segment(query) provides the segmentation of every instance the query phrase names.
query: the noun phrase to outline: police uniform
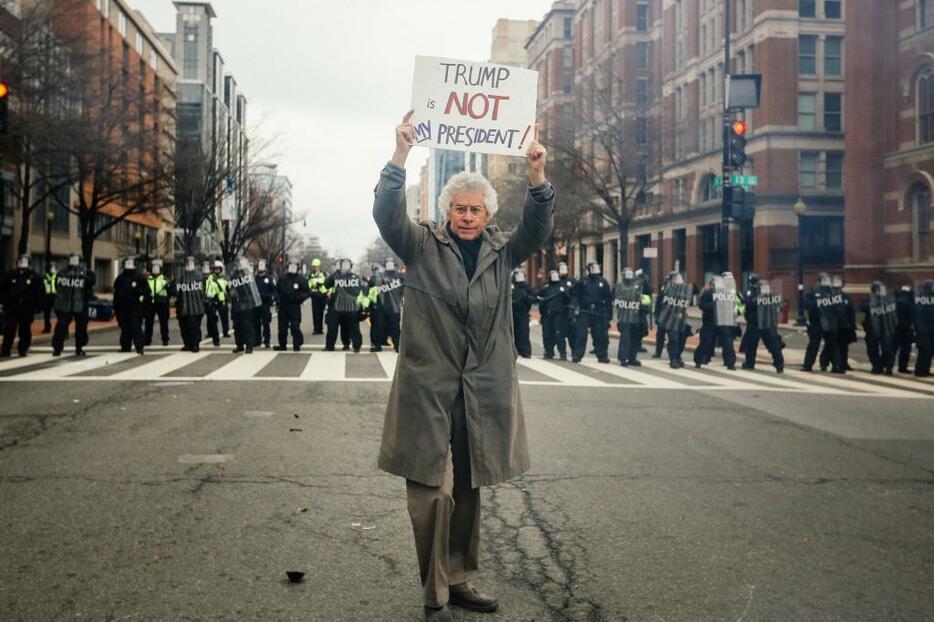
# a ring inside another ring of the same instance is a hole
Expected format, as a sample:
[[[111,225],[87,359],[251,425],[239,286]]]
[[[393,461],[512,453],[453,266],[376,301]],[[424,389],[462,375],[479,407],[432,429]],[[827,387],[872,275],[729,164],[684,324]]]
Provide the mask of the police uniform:
[[[340,271],[327,277],[325,284],[328,289],[335,314],[335,320],[334,331],[330,326],[326,338],[326,345],[325,350],[331,351],[335,349],[336,339],[336,329],[339,328],[342,336],[347,334],[354,352],[359,352],[362,345],[362,336],[359,329],[360,315],[360,309],[369,307],[369,299],[364,293],[364,284],[358,275],[351,271]]]
[[[784,368],[784,361],[782,349],[782,340],[777,331],[778,317],[782,304],[782,297],[780,292],[763,291],[762,284],[756,281],[752,287],[744,293],[746,328],[741,349],[745,353],[744,369],[754,369],[756,361],[759,341],[763,343],[772,357],[774,367],[778,373],[782,373]]]
[[[572,291],[572,304],[576,316],[573,355],[574,362],[579,362],[583,357],[586,350],[588,329],[594,344],[595,354],[600,362],[608,363],[608,325],[611,320],[613,293],[609,283],[599,274],[588,274],[577,282]]]
[[[892,297],[888,296],[884,285],[877,281],[871,285],[870,296],[861,303],[861,311],[865,314],[863,324],[867,353],[871,363],[871,373],[892,375],[895,361],[894,342],[897,326],[896,302]]]
[[[158,316],[160,328],[160,334],[163,347],[169,344],[169,283],[165,275],[160,272],[159,274],[150,274],[147,278],[149,293],[145,309],[145,345],[151,345],[155,320]]]
[[[228,296],[229,282],[222,273],[210,272],[205,281],[205,290],[207,302],[206,309],[207,331],[215,346],[220,345],[220,336],[217,325],[219,318],[224,338],[229,336]]]
[[[621,283],[617,283],[614,289],[613,304],[617,314],[617,328],[619,332],[617,359],[623,366],[633,365],[637,366],[641,365],[637,358],[639,350],[639,335],[641,331],[641,312],[643,305],[643,296],[641,284],[632,278],[627,278]]]
[[[80,265],[70,265],[56,275],[55,289],[56,293],[54,306],[56,315],[56,324],[52,339],[53,355],[58,356],[62,353],[71,322],[75,321],[75,340],[76,354],[80,356],[88,342],[88,311],[91,294],[96,283],[96,276],[94,272],[86,269]]]
[[[913,314],[914,294],[910,286],[904,286],[895,294],[897,323],[895,343],[898,372],[903,373],[908,373],[914,335]]]
[[[312,261],[312,270],[308,276],[308,286],[310,291],[312,315],[313,334],[323,334],[323,322],[324,314],[327,302],[326,296],[327,290],[325,286],[327,275],[324,271],[320,270],[320,260],[317,265]],[[318,267],[317,271],[314,270]]]
[[[934,351],[934,281],[928,280],[922,283],[920,290],[915,297],[913,307],[914,327],[918,351],[914,374],[919,377],[929,377],[932,358]]]
[[[205,310],[205,285],[203,276],[196,271],[186,269],[180,277],[172,283],[170,290],[176,301],[176,315],[183,343],[182,351],[199,352],[202,334],[201,329],[201,323]]]
[[[515,347],[520,357],[531,358],[531,351],[529,317],[530,311],[535,299],[527,283],[523,281],[515,281],[512,285],[512,310]]]
[[[43,282],[45,294],[43,309],[44,319],[44,324],[43,333],[48,333],[52,331],[51,315],[54,308],[56,291],[55,286],[56,276],[56,272],[53,265],[47,267],[46,272],[43,277]]]
[[[256,346],[262,345],[269,349],[271,341],[271,329],[272,307],[274,305],[276,296],[276,281],[269,273],[264,269],[259,271],[255,278],[257,287],[261,301],[261,307],[256,308],[254,326]]]
[[[120,330],[120,345],[122,353],[131,351],[131,347],[135,348],[136,352],[142,354],[144,345],[143,322],[143,308],[149,297],[149,289],[144,276],[132,268],[125,268],[117,277],[113,285],[114,297],[114,309]]]
[[[287,347],[288,334],[291,333],[294,351],[299,351],[304,342],[301,326],[301,305],[310,295],[306,278],[297,272],[286,272],[277,280],[278,317],[277,330],[278,344],[275,349],[284,351]]]
[[[256,340],[254,329],[255,316],[256,310],[262,306],[262,302],[254,276],[246,261],[242,259],[240,265],[231,271],[230,281],[231,307],[234,325],[235,353],[244,352],[248,354],[252,353]]]
[[[26,266],[7,273],[0,282],[0,298],[6,318],[3,333],[2,356],[7,357],[11,355],[13,342],[18,332],[18,351],[21,356],[25,356],[31,346],[32,336],[32,322],[37,311],[41,309],[44,302],[45,291],[42,279]]]
[[[553,359],[556,347],[561,360],[566,360],[566,338],[565,331],[567,330],[570,299],[570,289],[565,286],[566,281],[559,279],[545,284],[538,292],[538,303],[541,319],[542,336],[544,347],[544,358]]]

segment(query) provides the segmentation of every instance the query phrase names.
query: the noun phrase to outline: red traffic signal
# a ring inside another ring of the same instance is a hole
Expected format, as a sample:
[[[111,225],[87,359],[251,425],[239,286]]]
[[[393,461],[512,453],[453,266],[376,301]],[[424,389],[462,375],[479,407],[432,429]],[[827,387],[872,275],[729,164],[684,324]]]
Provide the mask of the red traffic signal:
[[[0,99],[4,98],[9,94],[10,90],[8,86],[5,82],[0,81]]]
[[[748,125],[746,122],[739,120],[732,122],[731,129],[733,134],[737,136],[745,136],[748,129]]]
[[[283,264],[284,262],[284,257],[280,255],[276,258],[276,262],[279,264]]]

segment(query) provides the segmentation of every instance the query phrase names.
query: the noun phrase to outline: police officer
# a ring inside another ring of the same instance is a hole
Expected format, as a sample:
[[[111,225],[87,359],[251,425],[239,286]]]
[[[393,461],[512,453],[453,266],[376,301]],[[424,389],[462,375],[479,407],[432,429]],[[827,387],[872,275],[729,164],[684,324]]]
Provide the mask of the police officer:
[[[567,263],[562,261],[558,263],[558,270],[559,278],[566,291],[570,294],[577,282],[569,273],[569,269]],[[566,322],[562,329],[564,337],[567,341],[568,350],[573,354],[573,346],[575,333],[574,317],[569,307]]]
[[[13,342],[18,332],[18,352],[20,357],[25,357],[30,347],[32,338],[32,322],[37,311],[43,308],[45,292],[43,281],[31,268],[31,261],[28,255],[22,255],[17,261],[17,269],[6,274],[0,282],[0,297],[6,318],[3,332],[2,357],[11,357]]]
[[[562,281],[558,270],[550,270],[549,275],[549,281],[540,288],[537,294],[537,302],[540,312],[543,343],[545,359],[553,359],[556,347],[561,360],[567,360],[566,340],[565,331],[567,330],[570,299],[570,288],[565,285],[566,281]]]
[[[130,352],[132,345],[138,354],[144,354],[143,313],[143,308],[149,298],[149,290],[145,278],[136,270],[134,258],[127,258],[124,262],[122,271],[116,278],[113,286],[114,296],[114,309],[120,330],[120,346],[122,352]]]
[[[669,368],[676,369],[684,367],[682,356],[687,334],[690,329],[687,323],[687,311],[691,301],[691,293],[690,289],[679,272],[671,272],[666,279],[667,286],[660,292],[660,297],[664,298],[661,307],[661,312],[657,318],[657,326],[665,331],[667,338],[667,349],[669,360]]]
[[[931,375],[930,371],[932,358],[932,352],[934,352],[934,280],[925,280],[922,284],[919,291],[914,300],[914,326],[918,351],[914,375],[920,377],[927,377]]]
[[[643,339],[648,335],[649,329],[649,322],[651,307],[652,288],[649,282],[648,274],[647,276],[641,268],[635,270],[635,275],[637,282],[642,286],[642,293],[648,297],[649,304],[640,307],[640,326],[637,332],[636,345],[637,352],[647,352],[647,350],[643,345]]]
[[[255,315],[262,302],[250,262],[246,257],[239,257],[231,270],[230,289],[231,307],[234,325],[235,353],[241,353],[252,354],[256,342],[255,327]]]
[[[895,361],[894,348],[894,339],[897,328],[897,320],[896,303],[888,294],[885,285],[879,281],[871,283],[869,298],[861,302],[860,309],[864,314],[863,327],[865,333],[865,341],[871,365],[871,373],[892,375]]]
[[[291,333],[294,351],[299,351],[304,341],[301,326],[301,305],[310,295],[306,278],[298,273],[298,261],[290,260],[287,267],[286,273],[281,276],[276,285],[278,310],[278,344],[273,349],[281,352],[287,349],[288,334]]]
[[[518,353],[522,358],[531,358],[531,351],[529,317],[531,308],[535,301],[535,297],[526,281],[524,272],[517,268],[512,272],[512,310],[515,346]]]
[[[378,289],[384,282],[382,271],[382,266],[374,263],[370,267],[371,275],[367,282],[365,290],[367,293],[368,303],[367,310],[369,314],[370,324],[370,342],[371,340],[370,352],[377,352],[382,351],[382,346],[385,340],[383,322],[383,317],[380,311],[380,305]]]
[[[359,327],[361,311],[369,306],[369,299],[364,293],[364,284],[358,275],[353,272],[351,259],[341,259],[339,270],[328,277],[325,284],[329,291],[330,300],[334,307],[335,315],[334,331],[329,325],[325,350],[333,352],[336,341],[336,329],[339,328],[342,336],[347,335],[353,348],[354,352],[359,352],[362,344],[362,337]]]
[[[721,349],[724,364],[728,370],[735,370],[736,357],[733,342],[735,338],[737,326],[736,320],[737,312],[742,312],[742,307],[737,298],[735,280],[731,272],[725,271],[721,276],[714,278],[714,289],[713,293],[714,311],[716,326],[716,340]]]
[[[741,350],[745,353],[745,360],[742,367],[750,370],[755,368],[759,340],[763,343],[772,357],[774,367],[778,373],[783,373],[784,363],[781,339],[777,331],[778,318],[783,302],[781,292],[771,292],[771,284],[767,281],[761,281],[757,274],[751,273],[749,277],[749,288],[744,295],[746,329]]]
[[[155,319],[158,315],[160,327],[160,332],[163,346],[167,346],[169,342],[169,283],[162,271],[162,262],[158,260],[152,262],[151,271],[147,279],[149,291],[148,301],[145,308],[145,346],[151,346]]]
[[[52,338],[53,356],[60,356],[63,350],[71,322],[75,321],[75,355],[85,356],[84,348],[88,342],[88,315],[89,303],[96,280],[96,273],[83,267],[80,255],[73,253],[69,255],[67,267],[56,275],[55,288],[56,293],[54,306],[57,320]]]
[[[204,277],[196,271],[195,257],[186,257],[183,274],[170,285],[170,293],[175,297],[176,315],[183,344],[182,351],[199,352],[202,332],[201,323],[205,310],[205,288]]]
[[[43,309],[44,315],[44,323],[43,334],[51,333],[52,328],[51,319],[51,315],[55,302],[55,284],[57,272],[57,266],[53,263],[49,263],[46,267],[46,271],[43,277],[43,281],[45,294]]]
[[[220,338],[217,325],[219,318],[224,337],[229,337],[228,296],[229,282],[223,274],[223,262],[215,259],[211,272],[205,280],[207,331],[215,346],[220,346]]]
[[[271,343],[271,327],[272,307],[275,303],[276,289],[276,280],[268,273],[266,260],[260,259],[257,263],[256,285],[261,299],[261,306],[256,310],[254,323],[255,343],[257,347],[261,344],[268,349]]]
[[[911,286],[907,284],[902,286],[895,296],[897,321],[895,343],[898,373],[909,373],[909,365],[914,337],[913,314],[914,294]]]
[[[395,351],[399,351],[401,314],[403,304],[404,276],[396,268],[396,263],[394,259],[386,259],[383,272],[384,284],[379,288],[378,293],[380,312],[383,316],[382,325],[384,329],[381,343],[385,343],[386,338],[390,339]]]
[[[710,278],[698,297],[698,306],[702,313],[702,322],[699,332],[699,343],[694,353],[693,359],[696,369],[709,363],[713,356],[715,348],[717,330],[714,297],[714,279]]]
[[[323,319],[327,301],[326,298],[327,289],[325,283],[328,274],[321,270],[321,261],[317,258],[313,258],[311,264],[311,270],[308,276],[308,285],[311,295],[312,318],[313,324],[313,334],[323,334]]]
[[[613,292],[607,281],[603,278],[600,263],[590,261],[587,265],[587,274],[576,283],[572,291],[572,304],[575,315],[575,334],[572,357],[573,362],[580,362],[586,350],[588,329],[594,344],[595,353],[600,363],[609,363],[608,352],[608,326],[612,316]]]
[[[655,344],[655,351],[651,358],[657,359],[660,358],[665,345],[668,330],[659,323],[659,318],[662,314],[664,306],[666,289],[670,286],[673,275],[679,273],[673,272],[668,275],[660,288],[659,295],[656,297],[653,310],[656,325]]]
[[[836,317],[837,328],[833,335],[843,370],[849,371],[853,369],[849,364],[849,345],[857,341],[856,330],[855,307],[850,296],[843,291],[843,280],[841,276],[835,274],[831,279],[831,288],[833,299],[832,309]],[[819,358],[821,370],[825,372],[830,362],[830,349],[825,345]]]
[[[823,272],[819,274],[816,286],[805,295],[804,306],[807,312],[808,326],[808,343],[802,367],[802,371],[811,372],[817,357],[820,346],[823,341],[835,373],[844,373],[837,344],[837,314],[833,307],[834,303],[830,276]]]
[[[641,279],[637,279],[632,268],[626,267],[623,271],[623,280],[614,287],[613,304],[617,312],[617,326],[619,333],[619,342],[617,358],[621,366],[642,366],[637,357],[639,350],[639,340],[638,336],[642,330],[640,314],[643,306],[643,289]]]

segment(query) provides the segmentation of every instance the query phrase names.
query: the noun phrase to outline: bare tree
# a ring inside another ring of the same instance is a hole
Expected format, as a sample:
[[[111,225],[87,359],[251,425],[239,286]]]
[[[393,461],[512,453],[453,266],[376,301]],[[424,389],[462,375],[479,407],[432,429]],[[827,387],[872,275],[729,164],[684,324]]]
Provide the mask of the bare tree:
[[[362,259],[367,268],[373,264],[384,264],[386,260],[391,259],[395,261],[398,266],[402,266],[403,262],[399,258],[389,247],[381,237],[377,237],[368,247]]]
[[[250,245],[262,239],[269,256],[285,255],[295,242],[295,237],[286,235],[296,219],[289,206],[284,200],[280,179],[275,176],[259,175],[249,175],[245,203],[238,211],[235,218],[227,223],[227,230],[221,245],[224,262],[228,263],[238,256],[245,253]],[[280,243],[274,242],[278,238]]]
[[[615,227],[619,237],[619,266],[626,266],[630,226],[635,216],[649,206],[658,181],[662,151],[662,126],[657,108],[650,99],[648,84],[645,93],[639,93],[636,98],[623,99],[625,83],[618,76],[601,74],[596,77],[588,76],[578,86],[579,95],[572,126],[555,145],[555,150],[562,156],[558,160],[558,168],[564,167],[563,175],[580,183],[587,199],[580,209],[592,211],[603,222]],[[576,215],[573,222],[583,222]]]
[[[17,17],[13,12],[15,3],[10,0],[0,0],[0,21],[4,36],[0,37],[0,57],[3,61],[3,76],[14,102],[9,114],[7,133],[0,138],[0,159],[15,165],[16,179],[10,190],[15,197],[20,215],[20,233],[17,252],[22,255],[27,252],[33,212],[53,199],[67,193],[71,181],[61,139],[65,120],[76,102],[70,89],[71,60],[68,46],[73,43],[53,34],[53,20],[61,18],[62,8],[49,1],[29,3],[19,8]]]
[[[194,255],[197,237],[206,228],[216,233],[218,224],[218,211],[227,193],[227,179],[242,179],[239,162],[234,162],[223,143],[219,141],[205,148],[196,140],[185,138],[179,140],[176,153],[176,226],[179,232],[178,243],[186,256]]]

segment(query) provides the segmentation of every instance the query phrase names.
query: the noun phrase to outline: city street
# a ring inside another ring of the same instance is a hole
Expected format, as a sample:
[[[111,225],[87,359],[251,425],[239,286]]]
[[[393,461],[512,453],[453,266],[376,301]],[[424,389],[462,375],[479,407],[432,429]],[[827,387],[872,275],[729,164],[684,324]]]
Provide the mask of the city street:
[[[934,382],[907,377],[835,376],[763,370],[728,372],[722,368],[669,370],[666,360],[645,360],[642,368],[543,361],[536,342],[534,358],[518,362],[534,467],[524,477],[484,491],[480,587],[500,597],[500,611],[492,616],[453,609],[457,620],[920,620],[934,615],[934,415],[931,408]],[[0,361],[0,525],[0,605],[7,620],[108,619],[419,620],[422,614],[418,573],[402,480],[376,471],[375,462],[395,353],[322,353],[320,336],[300,353],[260,350],[248,357],[231,354],[230,340],[196,354],[151,347],[144,356],[116,352],[114,333],[93,334],[89,358],[54,360],[41,343],[28,358]],[[306,572],[301,584],[289,585],[286,571]]]

